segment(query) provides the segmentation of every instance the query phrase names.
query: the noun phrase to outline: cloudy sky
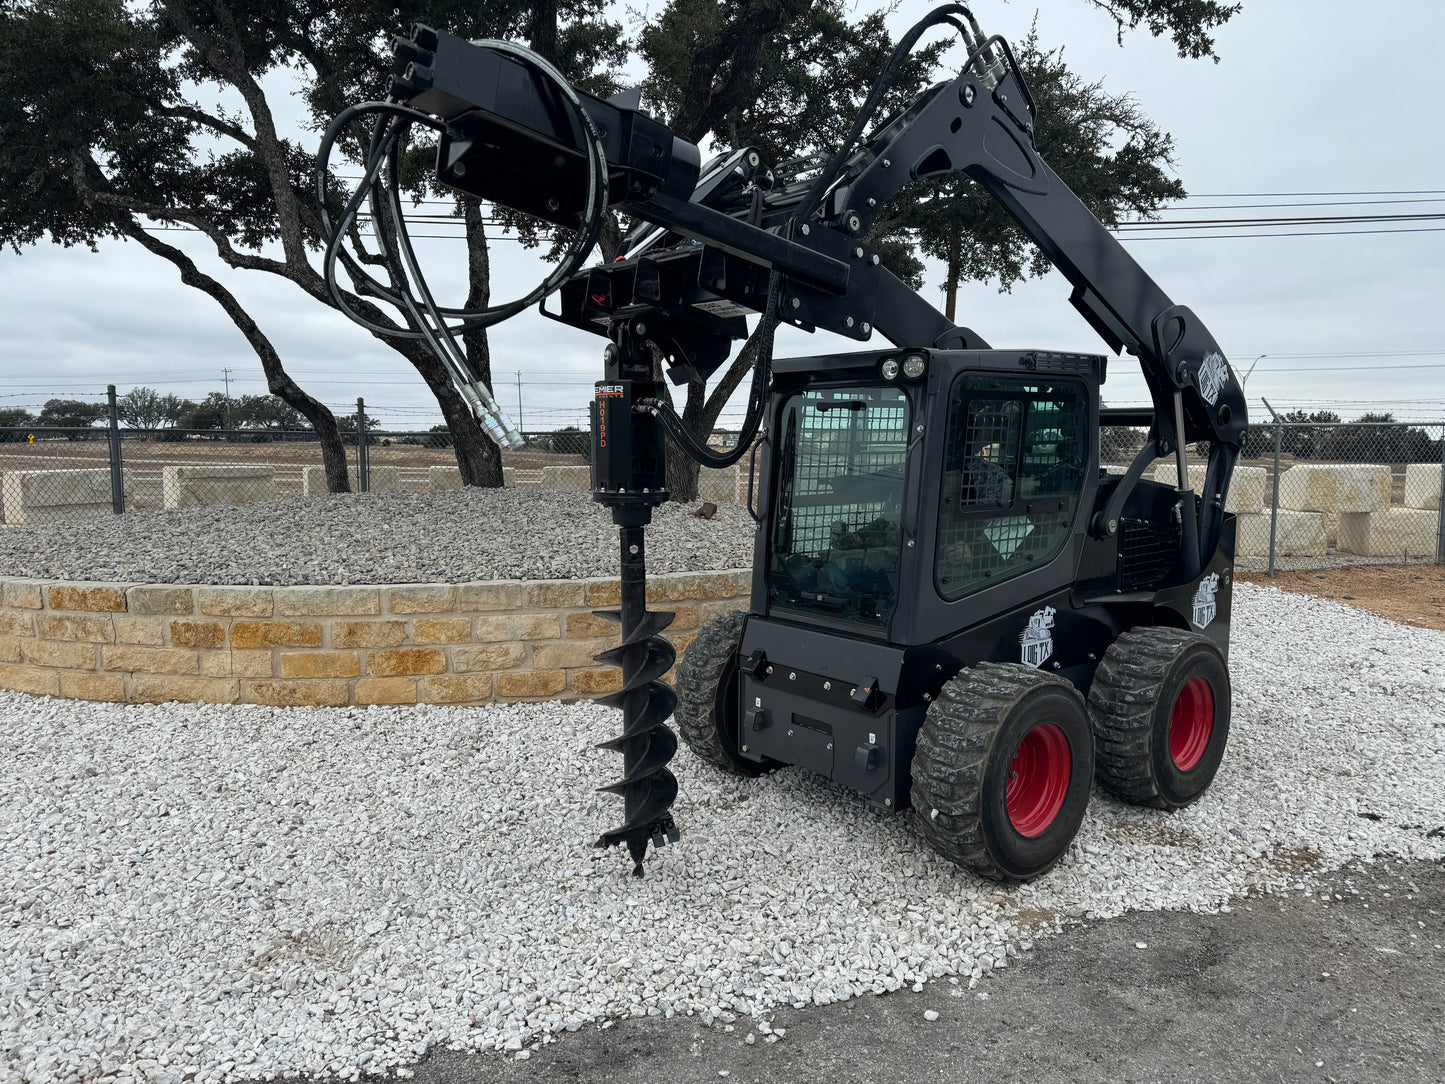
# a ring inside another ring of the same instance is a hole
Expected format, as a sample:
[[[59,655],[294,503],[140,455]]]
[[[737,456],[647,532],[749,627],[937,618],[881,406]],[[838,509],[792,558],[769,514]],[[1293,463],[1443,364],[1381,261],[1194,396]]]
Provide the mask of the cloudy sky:
[[[1118,46],[1112,22],[1084,0],[982,0],[974,6],[986,30],[1021,39],[1036,14],[1044,44],[1063,45],[1073,70],[1129,94],[1176,140],[1178,172],[1191,196],[1164,216],[1187,227],[1130,239],[1125,244],[1176,302],[1190,306],[1204,319],[1242,374],[1258,361],[1246,388],[1254,417],[1262,416],[1261,395],[1279,409],[1332,407],[1348,417],[1373,408],[1416,420],[1445,418],[1445,157],[1438,118],[1442,88],[1437,46],[1445,31],[1445,6],[1429,0],[1381,0],[1368,6],[1334,0],[1244,0],[1245,10],[1217,35],[1221,63],[1180,60],[1168,43],[1135,31]],[[230,370],[232,395],[265,391],[258,364],[242,338],[211,300],[180,285],[173,269],[130,244],[109,243],[98,253],[46,245],[0,257],[0,406],[37,406],[51,396],[95,398],[113,381],[122,392],[139,383],[199,400]],[[168,233],[244,299],[304,387],[343,411],[360,395],[389,428],[424,427],[441,420],[425,387],[403,360],[284,281],[226,270],[195,236]],[[583,419],[589,384],[600,376],[599,340],[527,313],[492,332],[497,397],[515,417],[520,403],[525,429],[550,429]],[[1102,345],[1067,303],[1068,285],[1055,273],[1001,295],[993,285],[971,284],[960,295],[959,318],[998,345],[1100,351]],[[513,241],[495,244],[497,294],[515,296],[545,270]],[[428,240],[420,252],[443,296],[458,289],[464,252],[457,240]],[[1319,223],[1215,229],[1196,220],[1386,216],[1407,216],[1357,224]],[[1143,401],[1146,393],[1130,358],[1115,363],[1104,396],[1116,405]],[[853,348],[845,340],[789,332],[779,336],[779,354]],[[905,0],[892,21],[900,31],[932,5]]]

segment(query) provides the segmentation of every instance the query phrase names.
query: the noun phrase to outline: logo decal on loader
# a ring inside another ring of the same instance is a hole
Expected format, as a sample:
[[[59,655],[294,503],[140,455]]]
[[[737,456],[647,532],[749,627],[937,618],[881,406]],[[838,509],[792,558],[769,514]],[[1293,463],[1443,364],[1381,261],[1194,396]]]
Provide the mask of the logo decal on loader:
[[[1193,599],[1193,624],[1200,629],[1206,628],[1217,615],[1216,596],[1219,584],[1219,574],[1211,574],[1202,579]]]
[[[1049,605],[1031,615],[1028,626],[1020,636],[1022,659],[1023,664],[1038,669],[1053,652],[1053,644],[1052,631],[1056,610]]]
[[[1207,354],[1202,361],[1198,374],[1198,385],[1201,396],[1212,406],[1216,405],[1222,391],[1230,376],[1230,370],[1227,362],[1221,353],[1215,351]]]

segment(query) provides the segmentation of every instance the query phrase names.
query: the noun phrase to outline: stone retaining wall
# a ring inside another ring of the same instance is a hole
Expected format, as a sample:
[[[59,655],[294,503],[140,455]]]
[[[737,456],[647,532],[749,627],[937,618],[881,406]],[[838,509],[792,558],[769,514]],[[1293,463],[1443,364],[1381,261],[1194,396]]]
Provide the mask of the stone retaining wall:
[[[0,689],[81,699],[123,702],[197,701],[278,705],[457,704],[596,696],[619,688],[620,671],[594,663],[592,656],[616,644],[618,627],[591,612],[619,604],[617,579],[325,587],[181,586],[35,580],[0,577]],[[649,602],[677,615],[666,636],[682,652],[702,622],[747,605],[752,574],[739,570],[654,575],[649,581]]]

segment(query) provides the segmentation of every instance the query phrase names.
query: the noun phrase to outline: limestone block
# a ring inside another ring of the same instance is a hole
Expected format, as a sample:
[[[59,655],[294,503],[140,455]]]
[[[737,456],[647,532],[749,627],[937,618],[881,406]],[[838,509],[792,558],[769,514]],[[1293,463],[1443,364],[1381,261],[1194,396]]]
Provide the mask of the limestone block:
[[[1226,503],[1226,511],[1241,514],[1259,513],[1268,509],[1272,498],[1272,487],[1268,471],[1262,467],[1235,466]]]
[[[451,466],[430,466],[427,472],[427,491],[432,492],[462,488],[462,482],[460,468]]]
[[[745,498],[745,487],[742,483],[742,475],[737,465],[728,468],[716,469],[703,468],[699,470],[698,497],[703,500],[735,502]]]
[[[1300,511],[1343,513],[1371,512],[1388,508],[1391,500],[1391,471],[1387,465],[1359,464],[1300,464],[1283,471],[1280,480],[1280,500],[1282,508]]]
[[[162,468],[163,507],[180,508],[247,504],[274,498],[275,490],[272,467],[266,466],[215,465],[194,465],[190,466],[169,466]]]
[[[587,466],[547,466],[542,468],[541,477],[541,488],[545,491],[552,491],[578,493],[589,493],[591,489],[591,469]]]
[[[59,517],[94,514],[108,514],[113,513],[110,468],[83,469],[4,472],[0,488],[3,492],[4,522],[13,525],[41,523]]]
[[[402,492],[403,488],[400,466],[373,466],[368,469],[368,491],[374,493]],[[329,495],[324,466],[312,465],[303,468],[303,496]],[[360,492],[358,473],[356,466],[348,466],[348,480],[352,492]]]
[[[1404,504],[1409,508],[1438,510],[1440,506],[1442,471],[1441,464],[1411,464],[1406,466]]]
[[[1281,508],[1278,514],[1276,556],[1324,556],[1327,548],[1323,514],[1292,511]],[[1238,515],[1236,555],[1240,557],[1268,557],[1271,523],[1271,513],[1267,511],[1262,513],[1247,513]]]
[[[1245,514],[1258,513],[1268,508],[1272,494],[1269,484],[1268,473],[1263,467],[1247,467],[1239,466],[1234,469],[1226,502],[1226,512]],[[1153,481],[1172,486],[1177,485],[1177,469],[1172,459],[1156,464],[1152,473]],[[1203,465],[1191,465],[1188,469],[1191,489],[1201,494],[1206,480],[1207,467]]]
[[[502,471],[504,488],[516,488],[519,481],[517,468],[503,466]]]
[[[1439,528],[1439,510],[1428,510],[1396,508],[1375,512],[1341,514],[1338,547],[1341,551],[1369,557],[1409,557],[1432,556],[1436,553]]]
[[[356,704],[411,704],[417,701],[417,682],[412,678],[361,678],[355,683],[354,698]]]

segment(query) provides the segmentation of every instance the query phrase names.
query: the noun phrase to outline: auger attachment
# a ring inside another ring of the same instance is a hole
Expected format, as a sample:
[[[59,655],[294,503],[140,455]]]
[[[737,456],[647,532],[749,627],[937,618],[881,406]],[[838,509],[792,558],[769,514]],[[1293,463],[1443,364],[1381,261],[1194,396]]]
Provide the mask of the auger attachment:
[[[597,385],[591,411],[593,499],[611,509],[620,538],[620,609],[596,614],[621,624],[621,644],[596,656],[597,661],[620,666],[623,687],[598,702],[623,710],[622,735],[598,747],[623,753],[623,778],[599,789],[624,796],[624,823],[599,837],[599,848],[625,843],[639,877],[649,842],[656,848],[680,838],[670,810],[679,788],[667,766],[678,748],[677,737],[666,724],[678,701],[674,692],[660,680],[672,668],[677,652],[661,633],[671,624],[674,614],[647,611],[644,530],[655,506],[667,501],[663,433],[655,415],[639,404],[660,394],[651,378],[653,357],[649,344],[626,327],[618,327],[605,355],[607,379]]]
[[[602,848],[625,842],[634,864],[633,875],[643,876],[643,859],[650,841],[655,848],[680,839],[670,809],[679,789],[676,779],[666,767],[678,748],[677,738],[666,722],[676,708],[676,694],[659,679],[670,670],[677,656],[674,647],[659,634],[671,624],[674,614],[646,610],[645,559],[642,525],[620,526],[621,551],[620,610],[595,612],[599,616],[622,624],[621,645],[596,656],[597,661],[613,663],[622,669],[622,689],[598,701],[623,711],[623,729],[620,737],[601,743],[598,747],[621,752],[624,758],[622,779],[599,789],[624,796],[624,824],[601,835],[596,845]]]

